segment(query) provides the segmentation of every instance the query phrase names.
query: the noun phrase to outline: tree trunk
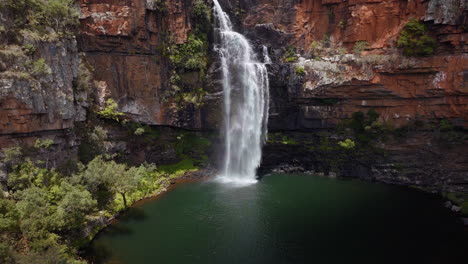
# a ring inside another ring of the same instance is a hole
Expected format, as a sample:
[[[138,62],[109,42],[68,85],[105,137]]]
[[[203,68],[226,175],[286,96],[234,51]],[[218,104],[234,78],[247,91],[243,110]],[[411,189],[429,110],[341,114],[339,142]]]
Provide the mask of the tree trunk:
[[[124,207],[127,208],[127,204],[126,197],[125,193],[121,193],[121,195],[123,199],[124,203]]]

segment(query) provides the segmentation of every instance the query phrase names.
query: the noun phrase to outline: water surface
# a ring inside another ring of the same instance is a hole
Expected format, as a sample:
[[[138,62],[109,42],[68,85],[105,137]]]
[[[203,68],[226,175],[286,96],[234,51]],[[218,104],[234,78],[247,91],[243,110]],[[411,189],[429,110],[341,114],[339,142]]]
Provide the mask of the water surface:
[[[466,257],[467,237],[461,222],[442,206],[443,201],[434,196],[407,188],[356,181],[346,181],[303,175],[274,174],[253,185],[235,188],[225,184],[210,182],[184,183],[155,200],[136,207],[119,222],[98,237],[92,245],[94,263],[126,263],[130,264],[149,263],[204,263],[240,264],[245,263],[429,263],[455,263]]]

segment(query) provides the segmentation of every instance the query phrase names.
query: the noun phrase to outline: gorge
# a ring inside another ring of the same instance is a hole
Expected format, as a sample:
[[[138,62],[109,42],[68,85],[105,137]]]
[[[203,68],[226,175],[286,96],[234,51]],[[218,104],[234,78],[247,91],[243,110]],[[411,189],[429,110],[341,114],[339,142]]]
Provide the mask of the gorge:
[[[0,8],[0,263],[90,263],[85,249],[100,231],[122,214],[122,224],[133,230],[158,222],[172,230],[177,230],[179,221],[170,218],[204,219],[199,235],[217,239],[209,224],[232,235],[221,239],[217,250],[223,253],[230,243],[237,250],[263,236],[273,235],[263,240],[275,254],[256,255],[249,250],[252,262],[275,259],[288,263],[299,263],[310,256],[296,254],[311,247],[322,248],[310,238],[317,234],[330,247],[319,227],[341,230],[340,234],[331,231],[329,239],[352,246],[354,240],[338,239],[341,234],[364,235],[362,241],[379,260],[388,254],[373,245],[382,241],[373,232],[397,244],[404,238],[430,249],[435,255],[415,254],[413,262],[451,263],[467,257],[460,250],[466,245],[466,228],[468,209],[468,107],[468,4],[463,0],[86,0],[2,0]],[[105,233],[95,241],[110,241],[111,246],[143,243],[138,234],[117,234],[114,241]],[[394,230],[395,236],[367,222],[362,218],[376,219],[380,226],[392,226],[396,220],[409,224],[405,231]],[[290,239],[301,243],[282,244],[291,222],[299,225]],[[150,217],[141,221],[124,219],[139,208]],[[132,204],[170,190],[159,198],[131,209]],[[339,247],[359,259],[368,259],[349,247]],[[329,216],[330,225],[320,226],[314,219]],[[233,222],[224,222],[219,215],[233,212]],[[157,219],[158,208],[164,208],[168,218]],[[225,253],[221,258],[225,262],[240,260]],[[167,234],[158,244],[178,239]],[[234,232],[238,223],[247,233]],[[228,185],[210,181],[217,176]],[[349,225],[339,225],[343,219],[351,219]],[[200,258],[209,258],[211,253],[200,253]],[[166,259],[178,252],[166,251]],[[323,209],[320,201],[336,214]],[[303,220],[296,212],[307,212]],[[377,215],[362,213],[374,209]],[[248,237],[249,231],[260,237]],[[156,234],[165,227],[155,227]],[[178,183],[203,179],[194,183]]]

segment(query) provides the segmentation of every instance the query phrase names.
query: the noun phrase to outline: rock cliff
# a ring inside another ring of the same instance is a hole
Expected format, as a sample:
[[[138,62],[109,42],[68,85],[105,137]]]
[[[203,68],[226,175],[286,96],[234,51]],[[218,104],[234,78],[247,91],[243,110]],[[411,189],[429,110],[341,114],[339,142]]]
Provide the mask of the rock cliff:
[[[271,88],[270,131],[314,131],[334,128],[357,112],[365,112],[372,109],[380,114],[378,122],[397,128],[406,127],[420,121],[433,126],[445,120],[458,127],[468,129],[468,57],[467,52],[468,4],[463,0],[439,1],[435,0],[221,0],[221,4],[230,14],[238,30],[245,34],[258,49],[263,45],[267,46],[274,63],[269,65]],[[220,123],[221,92],[217,59],[213,51],[213,32],[202,25],[211,25],[210,15],[199,5],[212,6],[210,0],[79,0],[80,23],[76,38],[71,36],[45,41],[23,40],[22,45],[35,44],[36,50],[30,54],[28,50],[12,42],[0,47],[0,147],[8,147],[23,141],[30,145],[39,137],[53,138],[58,148],[73,153],[80,137],[73,132],[74,123],[89,119],[89,114],[104,106],[105,99],[112,98],[118,103],[118,109],[131,121],[152,125],[160,125],[197,130],[215,129]],[[428,35],[436,44],[431,56],[404,56],[398,41],[406,25],[414,19],[426,27]],[[423,140],[395,144],[394,153],[400,153],[402,159],[416,153],[433,140],[425,136]],[[80,65],[87,65],[92,76],[88,89],[79,89]],[[455,149],[437,148],[437,155],[450,152],[449,158],[466,148],[466,139]],[[457,177],[466,177],[468,161],[460,160],[457,166]],[[0,13],[0,21],[7,25],[8,13]],[[34,72],[34,63],[38,68],[36,73],[21,74],[22,70]],[[8,40],[8,36],[2,33],[2,38]]]

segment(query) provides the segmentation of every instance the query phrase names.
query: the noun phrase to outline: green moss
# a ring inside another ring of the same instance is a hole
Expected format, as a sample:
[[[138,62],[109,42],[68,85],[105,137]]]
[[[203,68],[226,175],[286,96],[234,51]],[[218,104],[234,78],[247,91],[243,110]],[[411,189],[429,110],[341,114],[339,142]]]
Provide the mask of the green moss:
[[[399,48],[403,49],[403,54],[406,56],[428,56],[433,54],[436,47],[436,43],[435,39],[430,36],[428,31],[426,25],[422,23],[415,19],[412,19],[406,24],[400,34],[397,44]]]
[[[194,165],[194,161],[192,159],[186,158],[175,164],[167,165],[165,165],[159,166],[158,171],[162,172],[163,173],[169,174],[171,178],[178,177],[179,177],[186,173],[186,172],[199,170],[198,169],[198,167]]]

